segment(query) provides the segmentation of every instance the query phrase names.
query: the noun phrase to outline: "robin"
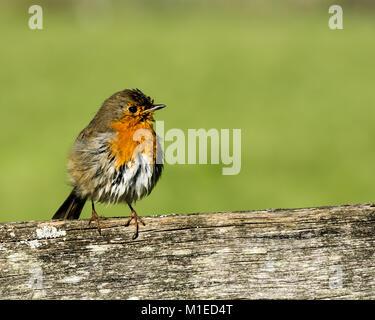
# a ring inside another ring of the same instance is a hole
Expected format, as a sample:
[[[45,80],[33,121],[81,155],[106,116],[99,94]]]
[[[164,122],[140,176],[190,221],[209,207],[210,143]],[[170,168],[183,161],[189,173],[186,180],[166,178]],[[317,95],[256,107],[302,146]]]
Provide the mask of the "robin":
[[[92,216],[89,222],[95,221],[100,234],[100,219],[106,219],[99,216],[95,210],[94,202],[109,203],[125,202],[130,207],[131,215],[124,226],[129,226],[130,222],[134,219],[135,229],[133,240],[138,237],[139,222],[145,225],[132,206],[132,204],[151,192],[161,175],[163,167],[162,160],[162,151],[152,124],[154,112],[166,106],[162,104],[154,104],[154,100],[147,96],[138,89],[127,89],[114,94],[105,101],[91,122],[81,131],[76,140],[69,155],[68,166],[69,182],[73,187],[71,193],[54,215],[52,219],[78,219],[87,199],[91,200],[92,208]]]

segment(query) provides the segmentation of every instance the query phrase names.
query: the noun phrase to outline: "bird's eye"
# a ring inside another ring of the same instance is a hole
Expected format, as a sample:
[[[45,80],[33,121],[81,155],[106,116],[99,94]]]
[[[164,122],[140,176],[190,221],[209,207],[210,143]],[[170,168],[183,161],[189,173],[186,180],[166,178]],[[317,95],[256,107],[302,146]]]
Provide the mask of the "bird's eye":
[[[135,113],[137,111],[137,107],[135,106],[131,106],[131,108],[130,106],[128,110],[133,113]]]

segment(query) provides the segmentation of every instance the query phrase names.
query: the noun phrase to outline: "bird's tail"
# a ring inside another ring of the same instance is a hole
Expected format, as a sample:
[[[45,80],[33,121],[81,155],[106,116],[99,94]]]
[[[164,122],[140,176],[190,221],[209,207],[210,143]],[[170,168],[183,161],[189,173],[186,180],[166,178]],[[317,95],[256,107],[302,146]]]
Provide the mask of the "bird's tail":
[[[74,188],[68,197],[53,216],[52,219],[67,219],[71,220],[74,219],[78,219],[85,204],[86,200],[86,198],[82,198],[76,195],[75,190]]]

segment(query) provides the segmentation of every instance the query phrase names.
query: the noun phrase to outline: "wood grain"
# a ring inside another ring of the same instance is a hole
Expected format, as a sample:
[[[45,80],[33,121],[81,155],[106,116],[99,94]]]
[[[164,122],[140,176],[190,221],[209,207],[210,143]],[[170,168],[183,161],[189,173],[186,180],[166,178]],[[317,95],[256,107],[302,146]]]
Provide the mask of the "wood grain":
[[[35,221],[0,224],[0,299],[375,299],[375,262],[374,258],[375,220],[375,207],[372,203],[333,207],[176,215],[145,217],[146,227],[141,227],[139,239],[131,240],[133,227],[124,227],[127,218],[108,218],[100,236],[94,226],[88,226],[88,220],[70,221]]]

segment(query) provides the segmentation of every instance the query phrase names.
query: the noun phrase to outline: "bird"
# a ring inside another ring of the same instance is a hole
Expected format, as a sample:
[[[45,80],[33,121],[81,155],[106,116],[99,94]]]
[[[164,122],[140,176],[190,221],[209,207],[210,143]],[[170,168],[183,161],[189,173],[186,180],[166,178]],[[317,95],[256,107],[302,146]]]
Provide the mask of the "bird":
[[[129,226],[134,219],[135,229],[132,239],[137,239],[139,232],[139,223],[145,225],[143,219],[138,216],[132,205],[137,201],[150,194],[160,177],[163,170],[163,153],[160,143],[160,139],[153,130],[154,112],[167,106],[163,104],[154,104],[154,100],[138,89],[126,89],[115,93],[105,100],[92,120],[78,135],[69,153],[67,167],[69,183],[72,187],[72,191],[51,219],[78,219],[87,200],[91,202],[92,215],[88,223],[95,221],[99,232],[101,235],[101,220],[106,218],[99,216],[95,209],[95,202],[112,204],[123,203],[127,204],[131,212],[130,216],[124,226]]]

